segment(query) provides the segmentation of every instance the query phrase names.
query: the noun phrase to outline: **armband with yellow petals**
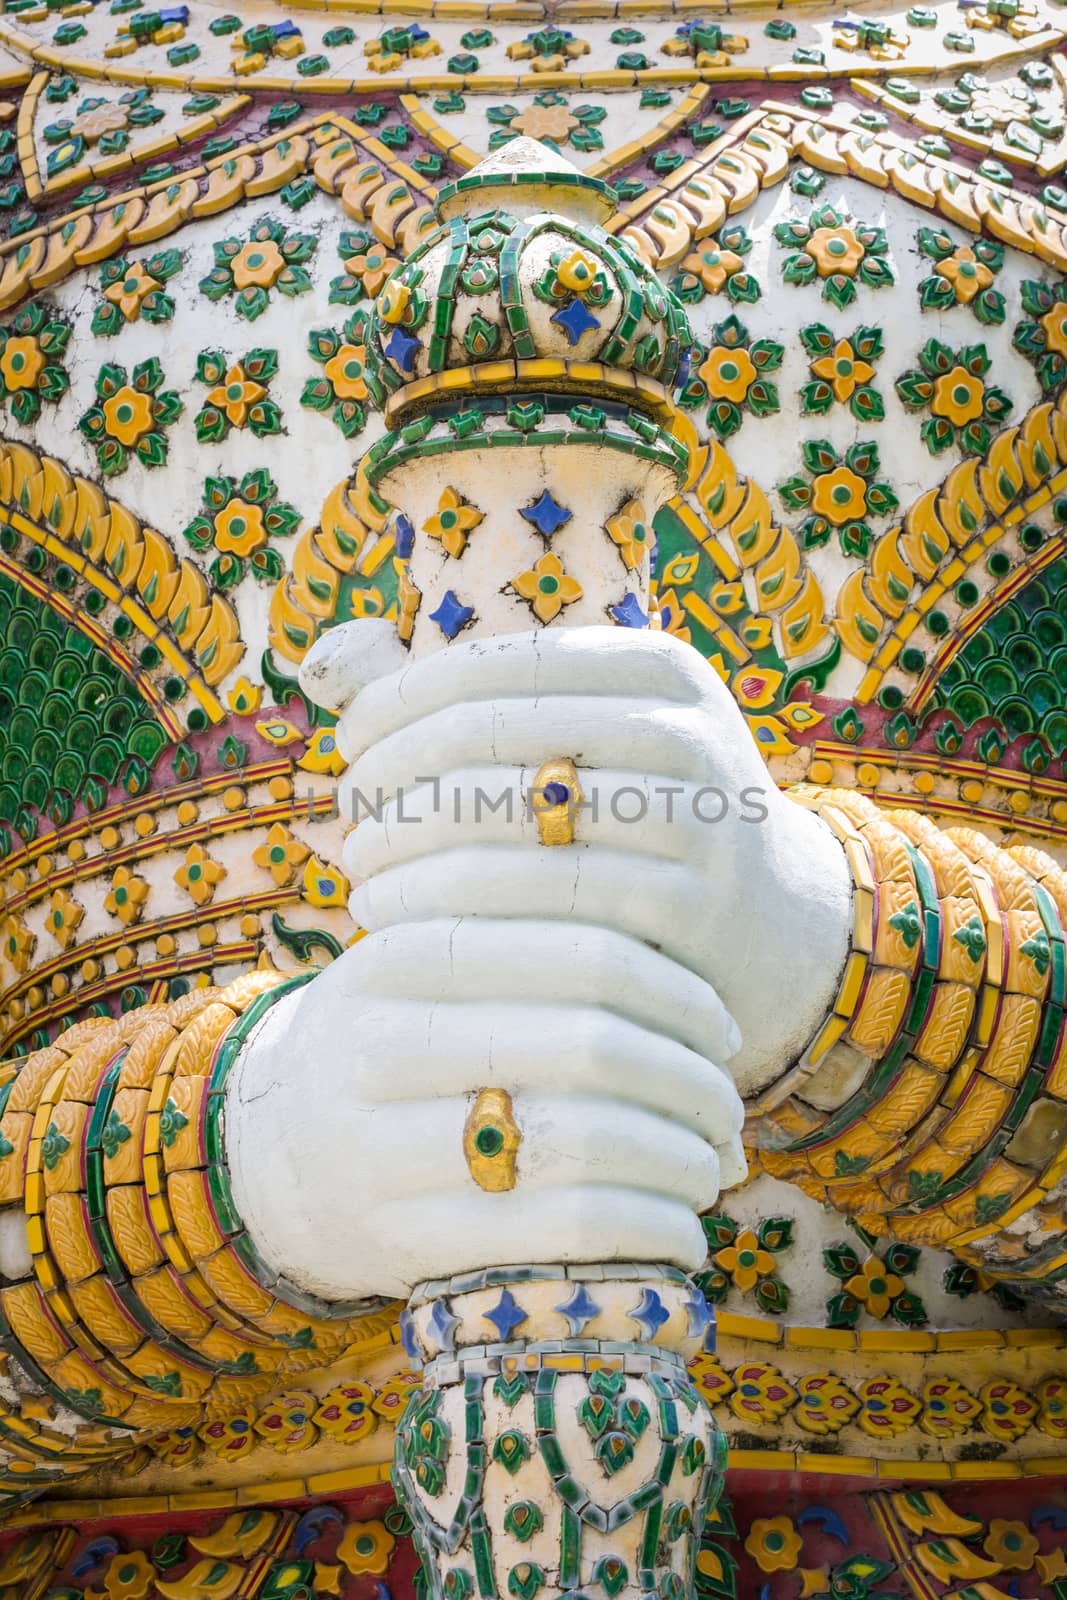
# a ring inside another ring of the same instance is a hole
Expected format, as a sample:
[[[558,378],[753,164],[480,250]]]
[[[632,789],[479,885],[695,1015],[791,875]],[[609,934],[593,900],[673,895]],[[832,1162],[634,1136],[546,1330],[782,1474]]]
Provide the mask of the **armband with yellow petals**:
[[[359,1337],[381,1332],[394,1320],[395,1308],[327,1306],[280,1282],[258,1256],[233,1205],[227,1174],[222,1110],[227,1075],[246,1037],[269,1006],[311,974],[286,979],[275,970],[255,970],[222,989],[200,988],[169,1004],[141,1007],[120,1019],[91,1018],[66,1030],[53,1045],[0,1067],[0,1236],[5,1242],[0,1307],[0,1448],[0,1508],[15,1504],[47,1486],[130,1449],[140,1437],[172,1429],[201,1427],[275,1388],[287,1374],[327,1365]],[[9,1243],[24,1236],[27,1249]]]
[[[834,1003],[802,1059],[759,1097],[751,1119],[764,1167],[855,1218],[872,1233],[953,1251],[986,1271],[1020,1284],[1052,1283],[1067,1275],[1063,1209],[1052,1194],[1067,1170],[1067,945],[1067,875],[1043,853],[1027,848],[1003,849],[969,829],[940,830],[928,818],[903,809],[889,813],[853,791],[801,787],[791,797],[817,812],[842,842],[853,876],[851,944]]]

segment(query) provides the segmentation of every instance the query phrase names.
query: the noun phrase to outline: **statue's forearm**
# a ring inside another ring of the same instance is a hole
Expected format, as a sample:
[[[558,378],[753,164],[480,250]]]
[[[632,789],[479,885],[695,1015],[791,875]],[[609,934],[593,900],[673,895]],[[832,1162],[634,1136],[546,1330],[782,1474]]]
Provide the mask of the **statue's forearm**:
[[[873,1232],[954,1251],[994,1274],[1037,1286],[1067,1271],[1067,1243],[1044,1209],[1067,1161],[1067,1033],[1064,1026],[1067,877],[1048,856],[1030,848],[1001,849],[968,828],[942,830],[910,811],[884,812],[855,792],[809,790],[794,795],[829,821],[846,845],[854,878],[852,947],[833,1009],[801,1062],[761,1094],[753,1107],[766,1167],[859,1219]]]
[[[65,1441],[0,1410],[0,1437],[42,1470],[60,1454],[68,1472],[124,1447],[123,1435],[199,1423],[209,1408],[234,1407],[275,1386],[280,1374],[328,1363],[349,1343],[352,1323],[318,1316],[307,1298],[285,1290],[258,1261],[231,1202],[221,1130],[222,1091],[230,1063],[257,1015],[287,988],[276,972],[256,971],[221,990],[198,990],[171,1004],[77,1025],[11,1071],[0,1126],[0,1216],[11,1221],[2,1233],[2,1333],[10,1377],[22,1393],[42,1395],[64,1423]]]

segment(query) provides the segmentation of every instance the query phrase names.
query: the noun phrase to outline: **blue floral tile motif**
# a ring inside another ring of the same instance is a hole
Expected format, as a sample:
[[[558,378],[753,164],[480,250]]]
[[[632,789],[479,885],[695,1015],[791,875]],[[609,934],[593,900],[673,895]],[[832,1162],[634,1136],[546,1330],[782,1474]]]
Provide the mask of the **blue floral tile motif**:
[[[714,1328],[715,1313],[702,1293],[695,1288],[692,1295],[685,1303],[685,1308],[688,1315],[688,1334],[691,1338],[706,1335],[708,1328]]]
[[[569,1299],[553,1308],[567,1319],[570,1337],[580,1337],[587,1323],[600,1314],[601,1308],[592,1298],[584,1284],[577,1284]]]
[[[497,1305],[489,1311],[484,1313],[484,1319],[494,1324],[502,1341],[508,1341],[520,1325],[527,1320],[527,1315],[516,1302],[510,1290],[505,1288]]]
[[[451,588],[446,592],[436,610],[430,613],[430,620],[436,622],[448,639],[453,639],[470,622],[474,615],[474,608],[462,604]]]
[[[421,347],[418,339],[408,334],[401,327],[396,327],[388,341],[383,345],[384,353],[404,372],[409,373],[413,372],[416,356]]]
[[[549,491],[545,490],[533,505],[520,509],[521,516],[533,525],[542,536],[547,539],[572,519],[572,515],[570,511],[558,504]]]
[[[580,299],[575,298],[555,312],[550,320],[560,326],[566,334],[571,347],[576,346],[585,332],[601,327],[601,323],[588,309]]]
[[[642,609],[634,593],[627,593],[621,602],[617,605],[609,607],[609,613],[620,626],[631,628],[648,628],[650,619]]]
[[[455,1329],[458,1327],[460,1319],[452,1313],[445,1299],[436,1299],[433,1304],[429,1325],[430,1330],[443,1350],[450,1350],[454,1348]]]
[[[628,1318],[640,1324],[645,1340],[650,1341],[655,1338],[659,1328],[669,1320],[670,1313],[664,1306],[659,1294],[646,1286],[643,1291],[641,1300],[638,1305],[627,1313]]]

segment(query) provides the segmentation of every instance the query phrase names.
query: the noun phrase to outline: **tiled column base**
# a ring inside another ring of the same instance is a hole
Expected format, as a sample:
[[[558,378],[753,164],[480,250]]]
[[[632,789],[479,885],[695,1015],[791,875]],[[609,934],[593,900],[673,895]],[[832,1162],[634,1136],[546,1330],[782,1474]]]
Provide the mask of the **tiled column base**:
[[[657,1593],[665,1600],[680,1600],[691,1591],[693,1538],[722,1487],[725,1443],[687,1374],[686,1363],[714,1332],[710,1308],[684,1275],[668,1267],[626,1264],[600,1268],[537,1267],[491,1271],[419,1287],[404,1318],[409,1351],[425,1363],[425,1384],[413,1398],[398,1429],[394,1477],[398,1494],[411,1517],[430,1592],[454,1600],[510,1595],[522,1600],[579,1592],[614,1597]]]

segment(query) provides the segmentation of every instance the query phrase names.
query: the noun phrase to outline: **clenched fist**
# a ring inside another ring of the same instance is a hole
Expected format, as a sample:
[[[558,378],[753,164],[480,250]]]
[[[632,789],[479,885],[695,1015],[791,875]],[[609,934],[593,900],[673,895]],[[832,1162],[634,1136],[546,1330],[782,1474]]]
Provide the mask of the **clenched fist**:
[[[550,630],[466,643],[409,663],[386,625],[361,621],[330,632],[304,664],[304,689],[340,715],[336,736],[350,766],[341,783],[341,804],[357,823],[345,847],[353,916],[370,935],[267,1015],[231,1074],[226,1127],[236,1201],[263,1256],[288,1279],[329,1298],[405,1293],[416,1280],[512,1262],[665,1261],[693,1269],[706,1250],[697,1215],[743,1173],[740,1096],[774,1077],[804,1049],[832,997],[848,942],[849,874],[840,846],[819,818],[779,795],[725,686],[694,649],[662,634],[599,627]],[[518,1135],[513,1187],[498,1193],[478,1186],[463,1135],[474,1098],[487,1087],[508,1092]],[[567,812],[571,843],[543,844],[537,800]],[[577,782],[535,795],[544,764],[573,763]]]

